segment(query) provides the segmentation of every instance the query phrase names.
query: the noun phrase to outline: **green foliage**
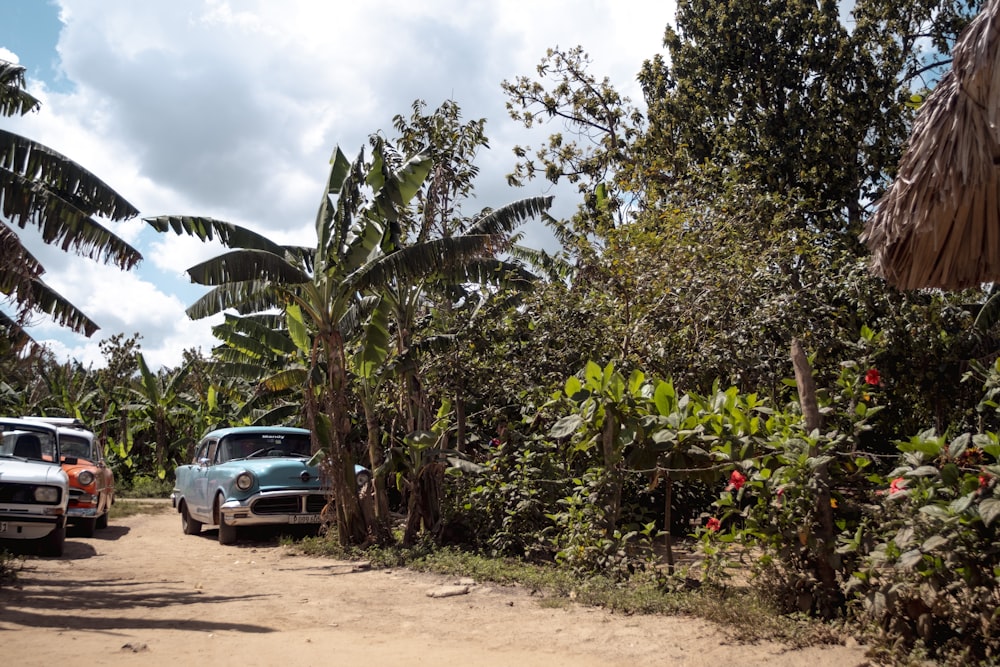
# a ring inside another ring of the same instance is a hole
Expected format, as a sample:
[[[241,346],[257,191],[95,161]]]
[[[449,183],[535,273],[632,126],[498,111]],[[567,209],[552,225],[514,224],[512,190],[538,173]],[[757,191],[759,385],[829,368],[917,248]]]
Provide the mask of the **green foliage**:
[[[131,479],[129,483],[120,485],[116,490],[116,495],[125,498],[168,498],[173,490],[174,487],[172,479],[167,479],[156,476],[142,475],[138,475]]]
[[[898,444],[901,455],[900,465],[879,481],[878,521],[869,526],[867,539],[874,543],[848,588],[860,595],[857,615],[879,627],[900,651],[918,649],[935,658],[964,663],[995,660],[1000,652],[1000,543],[996,530],[1000,509],[1000,440],[995,432],[967,433],[951,438],[926,431]],[[995,366],[993,379],[1000,373]]]

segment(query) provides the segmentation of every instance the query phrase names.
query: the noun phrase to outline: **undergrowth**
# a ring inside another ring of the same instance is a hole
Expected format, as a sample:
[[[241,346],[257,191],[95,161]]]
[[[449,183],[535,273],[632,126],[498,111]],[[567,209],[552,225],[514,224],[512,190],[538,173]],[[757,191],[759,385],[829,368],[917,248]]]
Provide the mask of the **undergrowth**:
[[[19,557],[5,550],[0,550],[0,588],[6,585],[10,585],[16,580],[18,572],[23,568],[23,560]]]

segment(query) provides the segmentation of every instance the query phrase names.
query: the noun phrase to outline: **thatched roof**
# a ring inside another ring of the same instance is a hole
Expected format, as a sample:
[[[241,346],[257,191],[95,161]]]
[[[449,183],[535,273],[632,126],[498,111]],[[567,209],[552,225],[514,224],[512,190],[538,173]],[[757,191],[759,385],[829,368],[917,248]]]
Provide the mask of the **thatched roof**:
[[[990,0],[962,34],[953,50],[953,68],[945,75],[919,111],[896,178],[880,201],[861,238],[873,253],[872,271],[903,290],[930,287],[954,290],[976,286],[988,282],[1000,282],[1000,61],[1000,0]]]

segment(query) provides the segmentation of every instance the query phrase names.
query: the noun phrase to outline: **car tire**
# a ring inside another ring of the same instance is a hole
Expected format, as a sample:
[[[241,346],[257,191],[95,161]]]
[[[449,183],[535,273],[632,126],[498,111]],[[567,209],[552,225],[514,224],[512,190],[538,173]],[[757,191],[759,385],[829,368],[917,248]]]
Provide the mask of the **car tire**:
[[[97,520],[96,516],[91,518],[85,518],[76,522],[75,525],[78,529],[80,534],[82,537],[91,538],[93,537],[97,526]]]
[[[224,514],[220,512],[218,530],[218,535],[219,543],[223,545],[231,545],[237,543],[237,527],[226,523]]]
[[[96,529],[103,529],[107,528],[109,516],[110,508],[109,506],[104,508],[104,512],[96,518]]]
[[[196,520],[191,517],[186,504],[182,504],[181,510],[182,528],[184,535],[197,535],[201,533],[202,523]]]
[[[41,539],[40,548],[41,554],[45,556],[61,557],[63,555],[66,532],[66,522],[64,517],[58,523],[55,529],[45,537]]]

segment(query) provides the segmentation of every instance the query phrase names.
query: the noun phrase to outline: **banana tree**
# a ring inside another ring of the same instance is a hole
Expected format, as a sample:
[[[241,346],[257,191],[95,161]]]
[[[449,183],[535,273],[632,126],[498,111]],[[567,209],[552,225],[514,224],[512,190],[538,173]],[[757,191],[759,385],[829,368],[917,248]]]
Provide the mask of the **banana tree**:
[[[43,242],[128,269],[142,260],[139,252],[99,223],[93,216],[102,216],[115,221],[128,219],[138,214],[138,210],[101,180],[77,163],[41,144],[5,130],[0,130],[0,277],[0,293],[18,309],[17,318],[0,316],[0,325],[8,337],[23,344],[31,339],[21,327],[32,313],[44,312],[57,323],[89,337],[99,326],[41,279],[46,268],[22,243],[16,228],[24,229],[28,224],[38,227]],[[24,67],[0,59],[0,116],[23,115],[40,107],[39,101],[24,90]]]
[[[183,424],[195,421],[189,418],[198,411],[195,400],[184,392],[184,382],[191,368],[191,361],[167,375],[164,371],[156,375],[150,370],[142,354],[138,352],[137,361],[140,372],[139,380],[131,390],[131,402],[126,406],[131,416],[130,424],[133,434],[140,432],[152,434],[154,443],[153,458],[156,473],[161,480],[165,477],[168,465],[177,462],[170,460],[181,452],[184,445],[195,441],[198,434],[184,431]]]

